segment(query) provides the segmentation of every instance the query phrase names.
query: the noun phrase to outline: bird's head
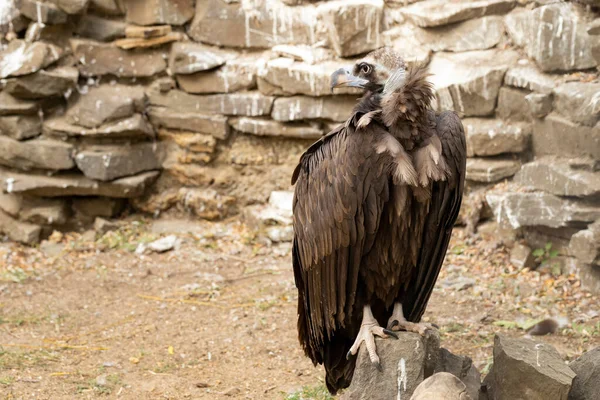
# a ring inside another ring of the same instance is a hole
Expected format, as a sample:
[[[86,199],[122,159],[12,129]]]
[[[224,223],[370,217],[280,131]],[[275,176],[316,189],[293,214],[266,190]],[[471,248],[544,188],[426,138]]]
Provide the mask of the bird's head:
[[[331,90],[341,87],[351,87],[360,88],[372,91],[379,91],[383,90],[390,77],[396,71],[406,69],[406,65],[400,55],[392,49],[387,47],[384,47],[371,52],[363,58],[357,61],[353,66],[341,68],[334,72],[331,77]]]

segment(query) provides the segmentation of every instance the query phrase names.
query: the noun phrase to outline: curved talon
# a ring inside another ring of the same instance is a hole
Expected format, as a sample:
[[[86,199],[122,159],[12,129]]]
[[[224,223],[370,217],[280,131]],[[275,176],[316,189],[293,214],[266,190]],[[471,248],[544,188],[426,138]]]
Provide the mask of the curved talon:
[[[398,339],[398,335],[394,332],[388,329],[385,329],[384,327],[383,331],[385,334],[390,336],[394,338],[394,339]]]
[[[388,324],[388,330],[393,330],[400,325],[398,320],[393,320],[392,322]]]

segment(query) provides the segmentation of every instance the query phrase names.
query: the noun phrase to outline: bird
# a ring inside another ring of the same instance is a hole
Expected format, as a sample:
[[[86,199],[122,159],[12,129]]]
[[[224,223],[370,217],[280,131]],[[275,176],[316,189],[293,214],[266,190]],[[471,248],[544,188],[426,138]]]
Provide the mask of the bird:
[[[374,337],[393,338],[402,330],[425,334],[432,326],[420,321],[428,302],[444,259],[462,199],[466,166],[466,144],[463,125],[454,111],[436,112],[431,105],[435,97],[426,65],[407,66],[400,54],[387,46],[371,52],[351,66],[336,70],[331,77],[332,90],[341,87],[361,88],[364,92],[346,121],[312,144],[301,156],[292,176],[294,187],[292,260],[295,284],[298,292],[298,337],[304,352],[315,364],[324,364],[327,390],[333,394],[350,385],[360,344],[365,343],[371,363],[381,371]]]

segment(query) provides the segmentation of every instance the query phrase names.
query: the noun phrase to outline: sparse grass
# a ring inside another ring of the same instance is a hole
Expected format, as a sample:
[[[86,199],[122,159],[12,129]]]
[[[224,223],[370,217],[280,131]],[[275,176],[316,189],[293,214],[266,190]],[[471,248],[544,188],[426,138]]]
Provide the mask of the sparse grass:
[[[324,384],[320,384],[315,386],[304,386],[299,390],[295,392],[288,394],[285,398],[285,400],[334,400],[333,396],[329,393]]]
[[[10,351],[0,348],[0,370],[28,368],[46,366],[51,362],[55,362],[59,360],[59,356],[55,353],[44,349],[28,351],[22,351],[18,350],[14,351]]]
[[[9,386],[13,384],[15,380],[15,378],[11,377],[0,377],[0,385],[3,386]]]
[[[465,328],[465,326],[459,323],[453,323],[455,322],[451,323],[441,327],[440,332],[441,334],[447,333],[462,332]]]
[[[0,281],[19,283],[21,283],[29,278],[29,274],[20,267],[9,267],[4,271],[0,272]]]

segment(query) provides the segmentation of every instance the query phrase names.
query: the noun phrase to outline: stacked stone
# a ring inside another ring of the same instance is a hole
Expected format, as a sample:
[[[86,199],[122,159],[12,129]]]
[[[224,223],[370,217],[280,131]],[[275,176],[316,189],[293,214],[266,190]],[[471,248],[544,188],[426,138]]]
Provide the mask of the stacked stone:
[[[437,93],[436,108],[456,110],[464,118],[469,154],[467,177],[470,189],[484,189],[513,177],[520,186],[508,192],[486,196],[497,218],[515,228],[552,229],[567,238],[598,218],[597,196],[598,124],[598,79],[594,69],[600,60],[600,25],[596,9],[573,3],[541,5],[539,1],[489,0],[448,2],[441,0],[410,1],[212,0],[21,0],[9,0],[6,9],[0,8],[0,28],[6,45],[1,54],[0,134],[0,160],[5,197],[52,200],[63,203],[64,224],[81,215],[82,199],[129,198],[137,209],[155,214],[174,208],[208,219],[222,218],[247,205],[266,202],[272,190],[290,190],[289,178],[301,152],[313,141],[347,118],[357,98],[356,90],[330,92],[329,75],[338,68],[352,63],[362,54],[386,44],[399,50],[407,61],[429,63]],[[3,218],[41,226],[49,223],[26,218],[4,205]],[[149,192],[143,190],[155,179],[157,168],[164,170]],[[21,207],[31,209],[30,203],[21,201]]]
[[[11,29],[16,17],[30,22],[18,38],[10,29],[6,36],[10,41],[0,52],[0,77],[3,81],[0,102],[0,230],[11,239],[32,245],[54,229],[77,227],[75,222],[92,222],[96,216],[113,217],[124,207],[124,199],[140,196],[159,174],[160,163],[153,129],[145,117],[146,98],[143,87],[102,81],[85,66],[97,66],[95,57],[101,57],[100,51],[92,57],[82,54],[80,43],[73,43],[73,51],[69,47],[69,38],[77,20],[87,5],[87,1],[38,2],[23,0],[18,3],[8,2]]]

